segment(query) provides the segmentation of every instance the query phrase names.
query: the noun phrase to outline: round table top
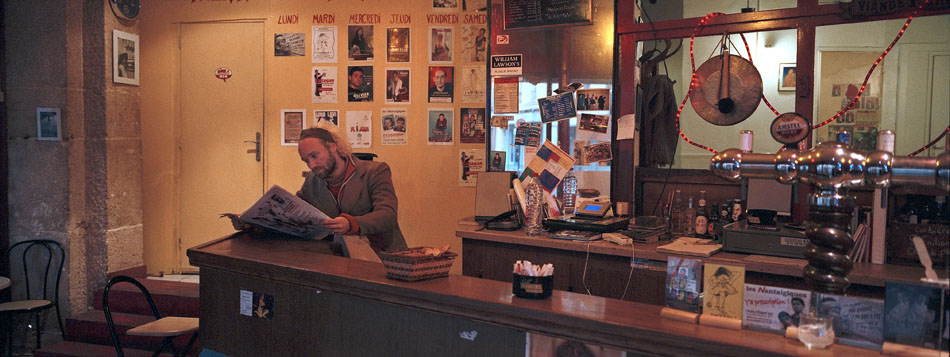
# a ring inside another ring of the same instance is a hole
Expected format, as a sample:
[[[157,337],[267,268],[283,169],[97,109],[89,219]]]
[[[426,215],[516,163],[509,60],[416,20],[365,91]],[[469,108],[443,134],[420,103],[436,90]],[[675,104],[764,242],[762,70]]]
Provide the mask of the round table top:
[[[0,290],[2,290],[10,286],[10,279],[6,277],[0,276]]]

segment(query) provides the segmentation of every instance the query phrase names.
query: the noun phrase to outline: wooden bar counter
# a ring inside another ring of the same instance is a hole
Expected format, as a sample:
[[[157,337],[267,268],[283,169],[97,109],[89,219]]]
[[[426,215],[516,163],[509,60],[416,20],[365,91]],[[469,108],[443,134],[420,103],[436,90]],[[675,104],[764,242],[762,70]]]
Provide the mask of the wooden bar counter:
[[[203,347],[233,356],[286,355],[438,355],[525,356],[526,333],[565,338],[646,355],[819,355],[875,355],[879,352],[838,345],[822,350],[810,351],[800,343],[775,334],[753,331],[735,331],[662,319],[659,306],[559,291],[543,301],[513,297],[510,283],[457,275],[418,282],[405,282],[387,279],[382,264],[338,257],[324,242],[258,238],[240,233],[187,250],[191,263],[201,268],[201,342]],[[246,296],[269,296],[273,304],[268,314],[271,319],[241,314],[242,293]]]

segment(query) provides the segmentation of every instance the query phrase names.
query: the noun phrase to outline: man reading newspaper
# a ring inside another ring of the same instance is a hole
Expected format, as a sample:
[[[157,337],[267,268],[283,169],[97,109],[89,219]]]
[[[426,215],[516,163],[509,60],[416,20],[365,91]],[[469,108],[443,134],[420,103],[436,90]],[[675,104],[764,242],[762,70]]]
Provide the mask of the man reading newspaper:
[[[311,170],[296,197],[271,190],[241,217],[229,215],[235,223],[235,228],[241,229],[241,223],[247,223],[295,235],[309,237],[331,234],[365,236],[374,251],[391,251],[407,248],[397,220],[397,201],[389,167],[386,163],[360,160],[352,155],[348,143],[337,134],[333,125],[325,122],[302,131],[298,145],[298,154]],[[280,217],[282,213],[291,213],[276,222],[274,217]]]

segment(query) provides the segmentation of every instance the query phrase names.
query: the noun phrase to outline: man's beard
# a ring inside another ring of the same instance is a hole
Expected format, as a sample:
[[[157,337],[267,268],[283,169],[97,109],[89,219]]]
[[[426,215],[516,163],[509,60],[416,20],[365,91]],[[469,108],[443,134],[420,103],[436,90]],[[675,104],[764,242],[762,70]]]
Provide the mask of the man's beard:
[[[329,179],[329,177],[335,169],[337,159],[333,156],[324,167],[318,168],[313,169],[312,172],[319,178],[325,181]]]

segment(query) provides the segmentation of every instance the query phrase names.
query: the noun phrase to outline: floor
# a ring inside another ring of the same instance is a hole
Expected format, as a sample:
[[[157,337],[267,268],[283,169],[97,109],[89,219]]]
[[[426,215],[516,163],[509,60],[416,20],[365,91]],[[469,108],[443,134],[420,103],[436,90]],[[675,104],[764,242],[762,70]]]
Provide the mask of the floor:
[[[198,284],[200,275],[196,274],[167,274],[160,277],[150,276],[146,279],[169,281],[173,281]]]

